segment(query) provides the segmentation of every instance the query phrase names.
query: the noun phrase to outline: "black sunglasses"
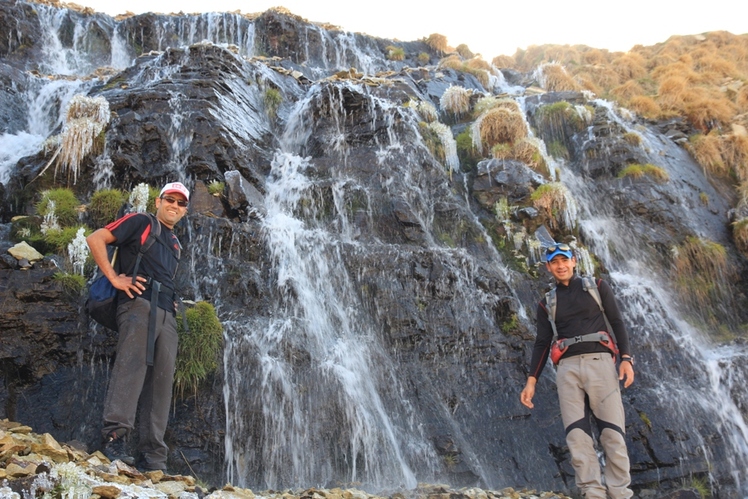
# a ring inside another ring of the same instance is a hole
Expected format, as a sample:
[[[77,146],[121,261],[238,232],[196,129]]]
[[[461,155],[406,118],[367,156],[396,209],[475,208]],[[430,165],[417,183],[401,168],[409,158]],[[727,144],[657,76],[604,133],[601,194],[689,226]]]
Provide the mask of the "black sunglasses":
[[[556,244],[551,246],[546,249],[546,255],[550,255],[556,251],[558,250],[563,251],[572,251],[572,249],[569,245],[564,243],[559,243],[561,244]]]
[[[184,208],[188,206],[188,201],[174,198],[169,196],[161,196],[161,199],[171,204],[175,203],[180,207]]]

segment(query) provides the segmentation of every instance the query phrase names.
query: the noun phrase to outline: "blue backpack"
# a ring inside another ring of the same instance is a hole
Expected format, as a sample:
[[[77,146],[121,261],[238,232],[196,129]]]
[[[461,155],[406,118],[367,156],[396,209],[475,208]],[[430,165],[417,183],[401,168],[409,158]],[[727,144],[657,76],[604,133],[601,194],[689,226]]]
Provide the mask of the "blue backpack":
[[[117,318],[117,301],[118,291],[98,268],[91,281],[86,306],[90,317],[98,323],[114,331],[118,331]],[[145,213],[150,219],[150,228],[146,227],[145,231],[149,231],[146,240],[140,247],[132,273],[133,285],[136,281],[137,273],[142,257],[157,240],[160,235],[161,229],[160,224],[153,214]],[[108,252],[110,261],[117,274],[121,273],[120,263],[117,257],[119,248],[108,245]]]

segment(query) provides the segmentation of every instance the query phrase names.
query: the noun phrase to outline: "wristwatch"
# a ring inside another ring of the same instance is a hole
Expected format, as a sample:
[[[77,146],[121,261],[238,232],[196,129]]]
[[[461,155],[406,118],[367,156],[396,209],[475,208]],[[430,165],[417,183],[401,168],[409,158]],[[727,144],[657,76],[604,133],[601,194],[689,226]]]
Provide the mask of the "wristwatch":
[[[632,366],[633,368],[634,362],[634,357],[632,356],[628,356],[624,357],[621,357],[621,361],[624,362],[629,362]]]

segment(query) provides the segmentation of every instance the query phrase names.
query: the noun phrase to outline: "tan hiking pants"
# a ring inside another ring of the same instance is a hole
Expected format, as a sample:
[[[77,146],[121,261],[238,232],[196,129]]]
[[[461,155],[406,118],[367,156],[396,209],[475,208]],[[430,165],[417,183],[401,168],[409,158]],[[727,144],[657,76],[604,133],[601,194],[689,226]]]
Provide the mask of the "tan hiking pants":
[[[566,439],[575,472],[576,484],[586,499],[627,499],[631,497],[629,460],[625,440],[625,421],[616,367],[610,353],[589,353],[562,359],[558,365],[557,386],[563,423],[566,431]],[[605,453],[604,484],[601,475],[601,470],[592,435],[590,412],[596,419],[600,437],[599,441]]]

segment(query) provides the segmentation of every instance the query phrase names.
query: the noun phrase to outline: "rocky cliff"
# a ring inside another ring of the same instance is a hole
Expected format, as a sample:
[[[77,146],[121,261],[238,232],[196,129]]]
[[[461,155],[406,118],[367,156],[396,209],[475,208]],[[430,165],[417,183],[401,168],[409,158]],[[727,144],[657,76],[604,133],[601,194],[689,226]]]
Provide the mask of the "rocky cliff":
[[[491,488],[513,486],[570,491],[573,480],[550,367],[543,376],[532,414],[518,403],[533,338],[534,307],[550,281],[538,258],[539,245],[550,237],[573,241],[587,269],[609,279],[620,299],[637,357],[637,383],[624,394],[634,484],[638,489],[659,481],[664,489],[701,475],[721,497],[740,496],[746,485],[745,348],[738,339],[726,344],[709,339],[721,331],[733,339],[744,321],[744,259],[735,249],[728,229],[730,200],[656,124],[641,120],[585,93],[536,93],[533,76],[438,63],[444,54],[422,41],[401,43],[323,27],[275,9],[254,17],[229,14],[162,16],[149,14],[119,19],[39,4],[2,0],[0,12],[0,64],[3,143],[13,147],[1,164],[3,252],[10,246],[11,217],[31,214],[42,190],[67,184],[85,203],[97,189],[181,180],[195,191],[188,216],[178,230],[185,249],[178,285],[183,298],[213,302],[223,323],[225,346],[220,371],[194,396],[176,400],[167,438],[175,470],[190,467],[214,484],[228,480],[241,487],[299,487],[359,483],[372,490],[410,488],[429,480]],[[4,383],[0,391],[0,414],[64,441],[78,440],[95,449],[103,396],[116,340],[114,334],[90,322],[81,308],[85,298],[68,293],[52,275],[69,267],[65,255],[51,255],[27,270],[6,254],[1,262],[0,355]],[[111,113],[102,151],[84,157],[74,183],[49,165],[53,152],[41,143],[62,130],[66,102],[77,93],[107,100]],[[472,112],[453,112],[444,98],[449,87],[463,88],[472,107],[485,96],[513,100],[538,155],[505,157],[482,146]],[[721,245],[731,267],[718,283],[720,306],[696,310],[679,290],[673,253],[693,238]],[[562,189],[564,204],[544,204],[534,196],[544,185]],[[666,176],[621,175],[628,165],[655,164]],[[210,196],[207,186],[216,180],[226,184],[221,197]],[[572,110],[549,115],[558,102]]]

